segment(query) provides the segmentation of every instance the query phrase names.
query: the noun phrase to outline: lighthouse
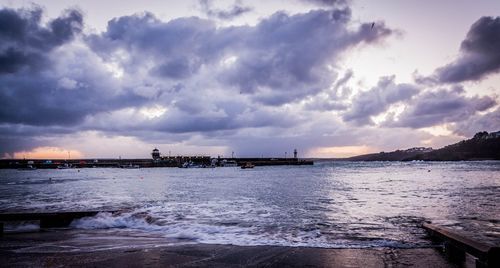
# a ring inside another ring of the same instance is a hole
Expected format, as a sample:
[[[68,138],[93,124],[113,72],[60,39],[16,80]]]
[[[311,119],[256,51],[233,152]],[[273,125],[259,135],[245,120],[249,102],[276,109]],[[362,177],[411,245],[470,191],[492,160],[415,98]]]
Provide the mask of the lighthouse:
[[[294,149],[294,153],[293,151],[294,155],[294,159],[297,159],[297,149]]]
[[[156,148],[154,149],[153,150],[151,154],[153,159],[153,160],[158,161],[156,160],[160,160],[161,156],[160,158],[160,151]]]

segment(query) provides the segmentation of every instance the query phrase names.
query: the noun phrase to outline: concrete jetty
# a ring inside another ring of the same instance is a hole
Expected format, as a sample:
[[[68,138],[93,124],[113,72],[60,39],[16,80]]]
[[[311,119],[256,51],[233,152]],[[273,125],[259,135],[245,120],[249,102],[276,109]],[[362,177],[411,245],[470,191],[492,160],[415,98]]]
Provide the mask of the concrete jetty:
[[[390,267],[416,267],[451,268],[456,266],[446,260],[439,252],[432,248],[399,249],[383,248],[357,249],[335,249],[296,247],[272,246],[243,246],[202,244],[182,245],[148,248],[130,248],[93,251],[65,252],[49,253],[28,251],[33,243],[42,244],[55,240],[60,241],[66,239],[59,234],[57,238],[50,238],[51,233],[45,233],[37,237],[18,235],[9,235],[0,240],[6,246],[0,247],[0,262],[6,267],[107,267],[209,267],[349,267],[363,267],[367,268]]]
[[[113,213],[117,211],[79,211],[77,212],[63,212],[41,213],[8,213],[0,214],[0,234],[4,233],[3,232],[3,226],[4,222],[21,221],[40,221],[40,228],[45,228],[66,227],[70,225],[73,220],[85,217],[91,217],[96,215],[101,212]]]
[[[475,259],[476,268],[493,267],[500,267],[500,247],[491,245],[478,241],[459,233],[446,228],[431,224],[432,223],[424,223],[423,226],[434,239],[444,242],[444,249],[447,256],[452,260],[459,263],[465,262],[466,258],[466,254],[472,255]]]

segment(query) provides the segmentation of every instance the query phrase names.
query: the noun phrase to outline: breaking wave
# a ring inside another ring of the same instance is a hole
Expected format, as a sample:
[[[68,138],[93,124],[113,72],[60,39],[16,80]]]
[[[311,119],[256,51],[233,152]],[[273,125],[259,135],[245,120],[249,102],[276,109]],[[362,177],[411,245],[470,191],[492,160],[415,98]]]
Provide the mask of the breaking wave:
[[[357,237],[353,236],[335,237],[320,228],[286,228],[282,226],[266,226],[249,224],[242,221],[233,221],[201,222],[191,219],[179,219],[171,221],[155,216],[149,212],[139,210],[124,212],[112,213],[102,212],[93,217],[88,217],[75,220],[71,223],[72,228],[88,230],[121,228],[164,238],[168,241],[173,241],[181,243],[227,244],[245,246],[268,245],[300,247],[298,246],[328,248],[354,248],[385,247],[402,248],[423,246],[415,243],[409,243],[388,239],[381,239],[373,237]],[[328,228],[327,224],[317,226]]]

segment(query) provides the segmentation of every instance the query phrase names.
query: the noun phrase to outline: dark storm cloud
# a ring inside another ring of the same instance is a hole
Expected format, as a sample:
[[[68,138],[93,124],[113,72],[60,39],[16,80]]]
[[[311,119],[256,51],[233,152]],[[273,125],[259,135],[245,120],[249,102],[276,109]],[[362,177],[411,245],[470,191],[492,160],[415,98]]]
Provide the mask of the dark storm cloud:
[[[181,18],[166,22],[162,22],[149,13],[117,18],[108,23],[107,31],[100,35],[94,35],[88,38],[90,45],[104,58],[108,58],[121,49],[129,53],[131,59],[122,63],[125,70],[132,72],[138,66],[153,63],[149,73],[167,80],[203,79],[197,77],[202,67],[210,68],[222,87],[236,87],[240,93],[253,95],[254,102],[275,106],[295,101],[309,95],[313,95],[330,86],[336,76],[328,67],[332,68],[343,52],[356,45],[376,42],[391,34],[392,30],[386,28],[382,22],[371,29],[371,24],[362,24],[353,30],[348,29],[351,16],[350,8],[329,10],[316,10],[304,14],[290,15],[279,12],[259,22],[256,26],[222,27],[217,28],[212,21],[195,18]],[[228,66],[220,67],[220,61],[234,56],[234,61]]]
[[[5,76],[0,76],[0,122],[7,123],[17,123],[40,126],[55,125],[76,125],[82,122],[87,115],[116,109],[129,106],[134,106],[144,102],[144,98],[136,95],[126,90],[121,93],[116,95],[101,88],[99,84],[87,80],[88,84],[83,84],[71,89],[63,89],[54,78],[33,74],[26,77],[24,73],[17,76],[13,75]]]
[[[40,9],[28,10],[20,10],[2,9],[0,13],[0,33],[2,53],[0,57],[2,65],[0,69],[4,71],[0,73],[0,123],[23,124],[37,126],[66,125],[78,125],[87,115],[142,103],[143,99],[125,89],[110,90],[109,75],[94,66],[95,62],[91,62],[88,57],[89,53],[76,53],[81,58],[63,59],[66,52],[53,53],[56,48],[69,44],[75,35],[81,31],[83,20],[81,14],[74,10],[67,11],[60,17],[50,21],[45,27],[41,23],[41,13]],[[76,65],[72,78],[68,78],[57,69],[57,65],[67,65],[69,74]],[[43,61],[43,71],[34,69],[35,63],[40,65]],[[71,51],[70,46],[63,51]]]
[[[222,10],[214,8],[213,9],[212,0],[199,0],[199,3],[201,7],[201,9],[207,16],[211,17],[215,17],[224,20],[229,20],[242,15],[249,12],[253,10],[251,7],[246,6],[242,5],[241,1],[235,1],[235,2],[230,8],[226,10]]]
[[[375,42],[393,33],[382,24],[371,30],[369,24],[363,24],[353,31],[347,29],[351,14],[349,9],[333,10],[334,11],[317,10],[304,14],[290,16],[284,13],[277,13],[259,23],[245,39],[245,44],[232,68],[220,76],[225,83],[238,87],[242,93],[255,95],[255,101],[268,105],[280,105],[298,100],[310,95],[314,95],[330,86],[334,81],[335,74],[328,67],[336,67],[335,64],[346,50],[359,44]]]
[[[466,37],[462,42],[460,48],[461,54],[455,61],[436,70],[436,75],[439,81],[449,83],[460,82],[470,80],[479,80],[490,74],[500,72],[500,17],[482,17],[472,25]]]
[[[130,59],[122,63],[122,67],[128,72],[132,73],[137,69],[150,62],[154,63],[150,70],[150,74],[167,79],[186,79],[197,73],[202,65],[219,58],[225,47],[229,43],[233,43],[234,39],[231,33],[231,29],[217,31],[213,21],[193,17],[176,19],[168,22],[163,22],[159,20],[150,13],[140,15],[126,16],[109,20],[106,32],[101,35],[93,35],[88,38],[88,42],[95,52],[105,59],[113,57],[114,53],[120,50],[126,51]]]
[[[52,138],[59,135],[48,129],[63,128],[71,133],[93,130],[120,135],[134,135],[145,139],[158,133],[181,136],[185,133],[213,133],[268,128],[290,128],[305,122],[300,112],[286,108],[283,104],[296,102],[306,97],[313,96],[326,89],[344,87],[352,74],[348,74],[337,81],[338,63],[347,50],[359,45],[375,43],[393,33],[382,22],[372,28],[370,23],[362,24],[352,23],[350,8],[326,10],[316,10],[301,14],[290,15],[278,12],[252,26],[217,27],[214,21],[194,17],[180,18],[164,22],[149,13],[115,18],[110,21],[105,32],[73,39],[81,30],[83,22],[80,13],[71,10],[44,25],[41,21],[41,11],[24,11],[2,10],[0,22],[0,69],[0,123],[9,127],[1,136],[2,142],[10,142],[16,135],[16,129],[22,126],[31,126],[43,133],[43,127]],[[142,115],[143,110],[156,105],[166,109],[165,114],[153,119]],[[18,139],[23,145],[27,139]]]
[[[359,93],[353,100],[351,109],[343,115],[344,121],[351,121],[359,125],[372,124],[371,116],[375,116],[384,112],[393,104],[399,102],[407,100],[418,93],[419,89],[415,85],[407,84],[397,84],[394,82],[395,76],[391,76],[389,77],[382,77],[376,86],[365,92]]]
[[[42,13],[41,9],[37,8],[29,10],[25,9],[17,10],[6,8],[0,10],[0,74],[5,73],[13,73],[24,68],[40,68],[46,60],[46,54],[55,48],[71,40],[75,35],[81,31],[83,20],[82,15],[77,10],[68,10],[60,17],[49,22],[47,26],[41,25],[41,17]]]
[[[2,123],[0,126],[0,158],[2,158],[5,153],[12,154],[17,151],[28,151],[35,147],[56,145],[51,142],[46,138],[73,133],[75,129],[65,127],[39,126],[33,126],[21,124],[8,124]]]
[[[455,87],[450,90],[443,89],[436,91],[430,91],[416,97],[399,117],[397,121],[393,120],[385,123],[390,126],[418,128],[428,127],[444,123],[451,123],[464,121],[477,114],[477,112],[485,111],[497,104],[495,100],[488,96],[478,97],[467,97],[463,95],[465,91],[460,87]]]

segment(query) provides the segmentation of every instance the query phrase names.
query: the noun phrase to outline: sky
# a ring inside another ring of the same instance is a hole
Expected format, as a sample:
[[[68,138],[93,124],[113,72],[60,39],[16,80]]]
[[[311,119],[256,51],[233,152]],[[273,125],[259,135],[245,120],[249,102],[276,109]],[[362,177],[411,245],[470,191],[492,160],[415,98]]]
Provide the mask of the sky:
[[[473,1],[457,0],[426,1],[296,0],[201,0],[179,1],[153,0],[134,1],[18,0],[0,0],[0,158],[123,158],[148,157],[155,146],[165,155],[200,155],[250,157],[283,157],[297,149],[300,157],[341,157],[422,146],[437,148],[471,137],[478,131],[500,131],[500,0]]]

